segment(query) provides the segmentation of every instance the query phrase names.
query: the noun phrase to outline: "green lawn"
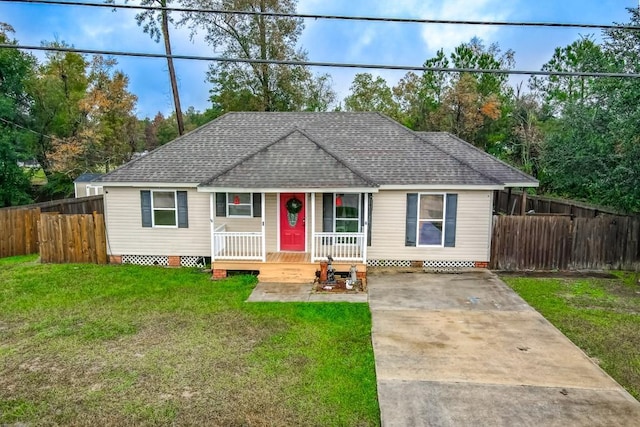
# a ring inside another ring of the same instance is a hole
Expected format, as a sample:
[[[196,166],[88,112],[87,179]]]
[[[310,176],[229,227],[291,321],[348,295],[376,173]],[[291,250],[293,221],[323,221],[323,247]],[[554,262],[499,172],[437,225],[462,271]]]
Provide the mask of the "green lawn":
[[[591,278],[542,278],[503,276],[502,279],[577,345],[598,362],[602,368],[631,393],[636,399],[640,399],[640,286],[638,282],[638,276],[630,273],[616,273],[616,279]]]
[[[195,270],[132,266],[40,265],[32,256],[0,259],[0,424],[17,423],[44,425],[219,425],[231,426],[294,425],[321,425],[366,426],[380,424],[373,356],[370,337],[371,321],[367,304],[331,303],[244,303],[256,283],[253,277],[242,276],[212,283],[208,274]]]

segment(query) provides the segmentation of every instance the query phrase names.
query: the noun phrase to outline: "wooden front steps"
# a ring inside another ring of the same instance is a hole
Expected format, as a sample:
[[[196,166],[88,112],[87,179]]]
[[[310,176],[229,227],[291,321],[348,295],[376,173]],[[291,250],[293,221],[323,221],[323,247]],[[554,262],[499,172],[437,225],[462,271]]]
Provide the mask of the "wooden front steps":
[[[312,283],[315,278],[315,272],[320,270],[320,262],[310,263],[310,254],[306,253],[286,252],[280,252],[278,253],[268,253],[266,262],[256,261],[240,261],[226,260],[214,261],[212,268],[214,271],[214,278],[220,278],[216,276],[216,271],[219,271],[218,275],[221,276],[222,270],[229,271],[259,271],[258,279],[262,282],[295,283]],[[336,272],[348,272],[351,266],[355,264],[359,272],[366,272],[366,265],[361,263],[343,262],[334,262],[333,265]]]

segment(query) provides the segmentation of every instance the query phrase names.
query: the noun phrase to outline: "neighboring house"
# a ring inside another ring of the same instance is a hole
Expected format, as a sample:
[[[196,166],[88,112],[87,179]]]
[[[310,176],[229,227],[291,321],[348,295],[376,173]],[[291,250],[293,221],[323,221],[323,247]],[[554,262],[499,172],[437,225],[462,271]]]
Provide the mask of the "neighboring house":
[[[100,178],[103,174],[88,173],[84,173],[76,178],[74,181],[75,198],[91,196],[103,194],[103,187],[101,183],[94,182],[95,179]]]
[[[227,114],[97,179],[105,190],[105,214],[111,262],[171,265],[196,265],[210,258],[215,277],[224,277],[229,270],[258,270],[263,280],[280,280],[288,272],[299,270],[310,280],[318,262],[330,255],[337,261],[339,271],[355,263],[361,272],[370,266],[487,267],[490,255],[493,191],[511,187],[537,187],[538,181],[447,133],[417,133],[378,113],[329,112],[325,113],[237,113]]]

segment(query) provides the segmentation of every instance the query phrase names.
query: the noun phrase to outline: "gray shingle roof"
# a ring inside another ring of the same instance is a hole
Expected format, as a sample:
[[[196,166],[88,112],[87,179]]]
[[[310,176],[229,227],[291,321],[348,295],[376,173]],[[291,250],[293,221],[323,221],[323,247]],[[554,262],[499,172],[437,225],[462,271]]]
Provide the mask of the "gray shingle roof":
[[[514,167],[505,163],[467,142],[455,136],[445,132],[415,132],[419,135],[428,143],[436,146],[443,151],[457,158],[482,173],[493,177],[504,183],[517,183],[534,179],[530,176]]]
[[[201,185],[218,187],[253,188],[259,187],[268,188],[286,187],[291,188],[375,187],[376,184],[351,168],[337,156],[331,154],[322,146],[299,129],[295,129],[284,136],[262,148],[257,152],[237,161],[234,165]]]
[[[537,181],[447,133],[416,133],[378,113],[331,112],[273,113],[238,112],[227,114],[129,163],[102,177],[101,182],[138,183],[189,183],[221,187],[257,188],[350,187],[367,187],[383,185],[502,185],[506,183],[528,186],[535,185]]]
[[[74,180],[75,183],[82,182],[90,182],[99,178],[103,175],[102,174],[96,173],[83,173]]]

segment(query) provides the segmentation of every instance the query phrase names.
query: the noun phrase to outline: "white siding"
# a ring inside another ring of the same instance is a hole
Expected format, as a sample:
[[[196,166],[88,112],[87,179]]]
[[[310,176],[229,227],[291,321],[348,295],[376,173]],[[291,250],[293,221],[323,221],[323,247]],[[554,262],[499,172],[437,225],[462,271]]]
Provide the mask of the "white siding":
[[[277,235],[278,231],[277,204],[277,195],[274,193],[269,193],[265,195],[266,201],[265,210],[266,220],[265,224],[266,242],[266,248],[267,252],[278,252],[278,239]]]
[[[492,191],[458,191],[456,238],[456,246],[452,248],[426,248],[405,246],[406,191],[382,191],[373,195],[372,220],[372,244],[368,249],[368,259],[399,260],[487,261],[489,256],[492,214]],[[109,187],[105,193],[105,208],[108,239],[108,253],[116,255],[160,255],[209,256],[211,251],[210,226],[210,193],[198,193],[195,189],[188,189],[189,219],[189,228],[161,228],[141,227],[140,188]],[[278,241],[277,194],[266,194],[266,246],[268,252],[278,252]],[[228,231],[261,231],[261,218],[239,218],[215,217],[215,227],[226,223]],[[317,192],[316,197],[316,232],[322,231],[322,192]],[[307,197],[307,242],[310,249],[311,225],[310,197]]]
[[[368,259],[395,260],[477,261],[488,261],[490,256],[489,252],[490,244],[489,239],[492,220],[492,191],[447,191],[458,194],[457,209],[456,240],[455,247],[430,248],[405,246],[406,191],[382,191],[373,195],[372,220],[372,244],[368,249]],[[427,192],[436,192],[431,190]]]
[[[120,255],[165,255],[194,256],[211,256],[209,193],[199,193],[194,189],[188,189],[188,212],[189,228],[162,228],[142,227],[141,216],[141,209],[140,188],[122,187],[107,187],[104,196],[108,245],[107,249],[109,254]]]

